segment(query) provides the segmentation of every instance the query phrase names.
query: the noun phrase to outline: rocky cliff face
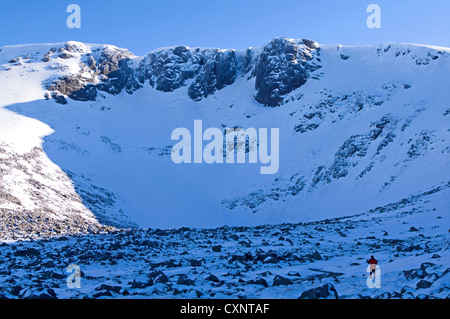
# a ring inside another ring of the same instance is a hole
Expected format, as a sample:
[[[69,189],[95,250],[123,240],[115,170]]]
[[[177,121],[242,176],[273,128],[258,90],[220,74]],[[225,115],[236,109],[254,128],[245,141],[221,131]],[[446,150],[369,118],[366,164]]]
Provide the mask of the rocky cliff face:
[[[139,88],[140,86],[135,80],[133,69],[129,67],[129,63],[134,55],[127,50],[107,45],[100,49],[94,49],[93,52],[87,52],[82,45],[75,42],[67,42],[64,46],[58,49],[53,48],[44,55],[43,61],[51,64],[53,56],[57,51],[61,53],[56,57],[66,59],[76,58],[78,53],[81,56],[78,73],[67,75],[57,79],[50,85],[51,96],[55,98],[57,102],[65,104],[65,96],[75,100],[84,101],[92,101],[96,99],[97,95],[97,91],[103,91],[112,94],[119,94],[124,88],[130,93],[134,90]]]
[[[255,87],[255,99],[260,103],[267,106],[278,106],[282,103],[284,95],[291,92],[302,85],[308,80],[310,73],[321,67],[313,61],[313,54],[318,55],[320,50],[313,42],[306,40],[302,43],[292,41],[285,38],[275,38],[267,45],[263,49],[257,58],[255,67],[253,69],[253,74],[256,78]]]
[[[293,40],[285,38],[276,38],[262,48],[255,49],[249,48],[243,51],[229,50],[192,48],[181,46],[156,50],[143,57],[136,57],[128,51],[111,46],[96,49],[95,52],[85,52],[81,46],[76,43],[69,42],[59,49],[53,48],[44,55],[43,61],[50,63],[54,57],[67,59],[74,58],[76,53],[81,55],[79,72],[56,79],[49,87],[50,94],[58,103],[65,103],[65,97],[81,101],[94,101],[97,97],[97,92],[101,91],[114,95],[124,90],[130,94],[147,84],[159,91],[170,92],[189,84],[188,95],[192,100],[198,101],[211,95],[229,85],[233,84],[238,74],[248,75],[247,80],[255,79],[255,100],[263,105],[274,107],[282,104],[284,96],[304,84],[312,73],[320,67],[318,58],[320,49],[316,42],[308,40]]]

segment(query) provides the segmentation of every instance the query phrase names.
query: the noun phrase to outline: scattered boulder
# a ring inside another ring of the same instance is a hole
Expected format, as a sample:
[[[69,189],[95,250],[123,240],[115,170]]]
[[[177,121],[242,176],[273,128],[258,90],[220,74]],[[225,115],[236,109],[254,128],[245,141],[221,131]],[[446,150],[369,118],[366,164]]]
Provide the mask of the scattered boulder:
[[[430,267],[437,266],[434,263],[426,262],[424,263],[422,263],[420,267],[420,269],[423,271],[427,271],[425,270]]]
[[[220,282],[220,281],[217,276],[216,276],[212,274],[209,275],[209,276],[204,279],[210,281],[217,283]]]
[[[152,279],[147,276],[147,275],[142,274],[136,277],[135,277],[131,285],[131,288],[136,288],[140,289],[145,288],[154,284]]]
[[[428,274],[425,270],[419,269],[413,269],[409,270],[404,270],[403,273],[406,279],[408,279],[408,280],[417,278],[422,279],[429,275]]]
[[[157,272],[156,276],[153,277],[154,284],[155,283],[166,283],[170,282],[170,281],[169,277],[162,272]]]
[[[113,286],[106,284],[102,284],[98,286],[93,290],[98,291],[105,291],[109,292],[120,293],[122,289],[122,287],[118,286]]]
[[[295,271],[289,271],[287,275],[289,276],[293,276],[300,277],[300,273]]]
[[[229,261],[231,263],[235,261],[244,262],[245,262],[253,260],[253,255],[249,252],[247,252],[243,255],[232,255],[232,256]]]
[[[328,284],[314,288],[304,291],[298,299],[339,299],[338,293],[337,292],[335,288],[332,284],[328,283]]]
[[[290,279],[282,277],[283,276],[276,275],[273,281],[273,286],[288,285],[294,284],[293,283]]]
[[[261,285],[265,287],[268,287],[268,283],[267,282],[264,278],[258,277],[256,279],[247,281],[247,284]]]
[[[319,252],[315,251],[312,255],[312,258],[315,260],[322,260],[322,257]]]
[[[189,285],[193,286],[195,285],[194,281],[189,278],[188,277],[187,275],[183,274],[181,275],[180,275],[177,281],[177,284],[184,285]]]
[[[201,259],[197,260],[195,259],[191,259],[190,261],[190,265],[193,267],[200,267],[202,265],[202,261]]]
[[[432,283],[429,281],[423,279],[421,280],[417,283],[416,288],[419,289],[428,288],[432,286]]]
[[[222,246],[220,245],[213,245],[212,247],[212,251],[215,252],[221,252],[221,250]]]

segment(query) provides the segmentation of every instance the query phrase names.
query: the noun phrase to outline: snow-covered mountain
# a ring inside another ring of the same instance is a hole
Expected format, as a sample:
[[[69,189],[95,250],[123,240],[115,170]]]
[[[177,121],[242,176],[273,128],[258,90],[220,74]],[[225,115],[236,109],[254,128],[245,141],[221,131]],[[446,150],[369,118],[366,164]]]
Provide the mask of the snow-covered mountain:
[[[268,223],[301,222],[353,215],[405,200],[439,192],[440,196],[430,197],[428,207],[449,208],[450,156],[450,49],[410,44],[389,44],[355,47],[336,45],[320,45],[313,41],[276,38],[262,47],[234,50],[191,48],[183,46],[158,49],[140,58],[127,50],[108,45],[94,45],[75,42],[1,47],[0,52],[0,208],[6,233],[18,231],[12,216],[24,215],[19,220],[31,219],[35,213],[61,222],[47,232],[63,233],[62,228],[70,219],[98,230],[106,224],[117,227],[214,227],[224,225],[255,225]],[[171,159],[171,131],[182,126],[193,131],[194,120],[203,120],[203,128],[280,128],[280,160],[278,173],[271,175],[260,175],[260,164],[175,164]]]

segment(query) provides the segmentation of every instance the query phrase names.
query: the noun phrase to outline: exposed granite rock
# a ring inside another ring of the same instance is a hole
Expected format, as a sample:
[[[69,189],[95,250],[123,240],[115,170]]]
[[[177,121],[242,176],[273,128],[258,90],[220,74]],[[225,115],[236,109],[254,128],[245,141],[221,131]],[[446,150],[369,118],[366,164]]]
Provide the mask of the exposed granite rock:
[[[182,46],[155,50],[142,58],[138,65],[134,66],[135,55],[126,50],[107,45],[87,53],[82,43],[68,42],[58,50],[58,57],[64,59],[80,57],[80,69],[78,73],[66,75],[54,81],[49,87],[49,91],[58,92],[74,100],[89,101],[96,100],[98,90],[115,95],[124,90],[130,94],[144,86],[147,82],[158,91],[171,92],[187,85],[187,80],[193,79],[186,93],[193,100],[198,101],[211,95],[229,85],[233,84],[238,74],[245,75],[251,73],[247,80],[255,77],[255,100],[266,106],[278,106],[282,104],[284,96],[305,83],[310,73],[320,67],[313,61],[313,54],[321,49],[311,40],[292,40],[285,38],[276,38],[261,49],[248,49],[243,51],[193,48]],[[54,48],[44,55],[43,61],[48,62],[57,50]]]
[[[58,92],[71,98],[71,99],[83,101],[95,100],[97,93],[96,89],[92,84],[87,82],[81,75],[67,75],[58,79],[50,86],[49,90],[54,92]],[[62,99],[56,100],[59,103],[65,104]],[[58,94],[52,94],[52,97],[58,96]]]
[[[234,82],[236,74],[236,63],[235,52],[230,50],[224,52],[216,50],[215,54],[209,57],[194,81],[189,88],[188,95],[194,100],[199,100],[210,95],[216,91],[214,90],[219,90],[226,86],[231,84]]]
[[[286,38],[275,38],[268,44],[263,49],[257,60],[253,73],[255,77],[255,85],[256,93],[254,97],[260,103],[267,106],[278,106],[282,103],[284,95],[291,92],[306,83],[310,73],[319,67],[309,62],[313,59],[311,49],[302,42],[298,43]]]
[[[299,298],[300,299],[339,299],[338,293],[337,292],[335,288],[332,284],[329,283],[322,286],[317,287],[303,292]]]

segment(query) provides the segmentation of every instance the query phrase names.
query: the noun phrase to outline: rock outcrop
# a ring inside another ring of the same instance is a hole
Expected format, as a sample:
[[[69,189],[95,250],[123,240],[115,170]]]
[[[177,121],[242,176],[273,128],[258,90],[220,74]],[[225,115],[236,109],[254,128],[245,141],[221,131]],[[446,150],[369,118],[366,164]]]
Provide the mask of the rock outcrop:
[[[193,79],[187,90],[188,96],[193,100],[198,101],[211,95],[229,85],[234,84],[237,74],[248,75],[247,80],[255,79],[255,100],[263,105],[272,107],[281,105],[285,95],[291,92],[305,83],[312,72],[321,67],[314,61],[314,55],[319,55],[320,48],[315,42],[308,40],[293,40],[285,38],[275,38],[261,49],[248,48],[244,51],[192,48],[181,46],[156,50],[141,58],[135,56],[127,50],[108,45],[94,49],[88,53],[81,43],[69,42],[59,49],[53,48],[43,56],[42,62],[51,62],[54,54],[58,53],[57,58],[68,59],[79,57],[80,61],[79,72],[58,78],[49,87],[52,96],[58,97],[57,92],[74,100],[85,101],[95,101],[99,90],[115,96],[124,90],[130,94],[148,84],[159,91],[171,92],[187,85],[187,81]],[[59,97],[55,102],[64,103],[63,99]]]

